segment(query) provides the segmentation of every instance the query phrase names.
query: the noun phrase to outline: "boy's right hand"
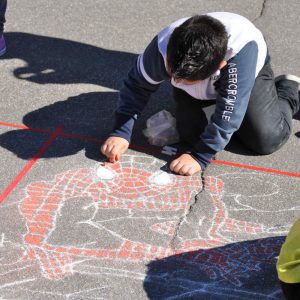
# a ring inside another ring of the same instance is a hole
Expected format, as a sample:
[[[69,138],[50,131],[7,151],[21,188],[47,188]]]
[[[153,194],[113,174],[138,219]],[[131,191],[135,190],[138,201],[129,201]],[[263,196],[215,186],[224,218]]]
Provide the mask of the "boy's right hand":
[[[129,142],[125,139],[120,137],[116,137],[112,136],[114,137],[109,137],[103,144],[101,147],[101,151],[108,159],[111,163],[114,163],[119,160],[121,156],[125,153],[129,146]]]

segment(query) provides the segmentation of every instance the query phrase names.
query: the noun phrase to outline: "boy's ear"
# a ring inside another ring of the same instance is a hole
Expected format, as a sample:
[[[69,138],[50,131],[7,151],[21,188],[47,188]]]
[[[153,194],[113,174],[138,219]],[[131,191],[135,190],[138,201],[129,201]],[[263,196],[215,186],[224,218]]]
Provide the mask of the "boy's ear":
[[[227,65],[227,61],[223,60],[222,60],[219,66],[219,68],[220,70]]]

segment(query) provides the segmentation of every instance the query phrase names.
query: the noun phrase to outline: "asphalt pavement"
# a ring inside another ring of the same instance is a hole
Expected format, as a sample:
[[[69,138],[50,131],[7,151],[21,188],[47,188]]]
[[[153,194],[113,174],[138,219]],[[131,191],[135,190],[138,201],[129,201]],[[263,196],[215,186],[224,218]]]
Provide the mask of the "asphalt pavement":
[[[253,21],[263,32],[269,48],[275,75],[289,73],[300,76],[300,18],[300,5],[298,0],[255,0],[251,1],[223,0],[198,1],[76,0],[72,1],[20,0],[8,0],[5,33],[7,52],[0,60],[0,266],[0,299],[50,300],[136,299],[283,299],[275,268],[279,250],[291,225],[300,215],[300,139],[300,113],[294,117],[292,134],[287,144],[274,154],[262,156],[249,152],[236,141],[232,142],[201,175],[186,177],[174,175],[168,171],[167,162],[180,150],[175,147],[156,147],[149,145],[142,132],[149,117],[163,108],[172,112],[174,107],[168,82],[154,95],[137,123],[131,148],[117,164],[105,164],[99,153],[99,147],[111,129],[113,112],[123,80],[134,61],[160,29],[179,18],[214,11],[228,11],[240,14]]]

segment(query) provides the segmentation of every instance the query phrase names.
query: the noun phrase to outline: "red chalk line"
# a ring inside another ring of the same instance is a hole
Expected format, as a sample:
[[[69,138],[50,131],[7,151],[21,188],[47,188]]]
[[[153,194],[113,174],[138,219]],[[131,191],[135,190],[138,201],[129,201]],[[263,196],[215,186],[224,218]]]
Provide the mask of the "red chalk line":
[[[3,126],[15,128],[27,130],[32,131],[51,134],[54,132],[51,130],[49,130],[37,128],[32,128],[22,125],[10,123],[2,122],[0,122],[0,125]]]
[[[93,137],[76,135],[63,132],[63,125],[59,126],[55,131],[44,129],[36,128],[32,128],[22,125],[4,122],[0,122],[0,126],[11,127],[35,132],[46,133],[51,135],[49,139],[33,157],[29,162],[24,168],[12,182],[0,197],[0,203],[2,203],[8,196],[17,185],[26,175],[37,161],[39,159],[55,140],[58,136],[62,137],[66,137],[76,139],[93,142],[100,144],[104,141]],[[283,171],[274,169],[255,166],[236,163],[227,161],[217,160],[212,160],[212,163],[233,167],[252,170],[257,171],[279,175],[300,178],[300,174],[298,173]],[[135,145],[131,145],[131,149],[149,151],[161,153],[161,148],[151,147],[146,147]]]
[[[234,167],[253,170],[258,171],[269,173],[286,176],[300,178],[300,173],[290,172],[273,169],[249,165],[241,164],[233,162],[218,160],[212,160],[212,163]],[[44,133],[52,134],[54,131],[43,129],[37,128],[33,128],[22,125],[3,122],[0,122],[0,125],[8,127],[12,127],[27,130]],[[87,141],[89,141],[101,144],[103,140],[88,136],[83,136],[60,132],[59,135],[65,137]],[[145,147],[137,145],[131,145],[130,148],[137,150],[144,151],[151,150],[152,152],[161,153],[161,149],[154,147]]]
[[[52,133],[49,139],[39,150],[27,164],[23,169],[15,178],[6,189],[0,196],[0,203],[2,203],[8,196],[19,183],[26,175],[37,161],[45,152],[55,140],[62,132],[63,130],[63,125],[61,125],[53,132]]]
[[[300,178],[300,174],[298,173],[283,171],[278,170],[274,169],[261,167],[248,165],[241,164],[233,162],[224,161],[220,160],[212,160],[212,163],[220,164],[221,165],[225,165],[233,167],[248,169],[258,171],[269,173],[273,173],[274,174]]]

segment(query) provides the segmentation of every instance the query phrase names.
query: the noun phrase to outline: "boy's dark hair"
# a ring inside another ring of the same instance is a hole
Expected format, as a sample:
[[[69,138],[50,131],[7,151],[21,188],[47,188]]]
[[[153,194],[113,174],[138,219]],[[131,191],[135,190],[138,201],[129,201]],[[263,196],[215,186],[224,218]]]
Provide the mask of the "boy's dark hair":
[[[209,77],[218,70],[220,63],[225,57],[227,49],[228,37],[225,27],[221,22],[214,18],[206,15],[197,15],[187,20],[173,31],[167,46],[167,61],[171,74],[174,79],[199,80],[203,80]]]

